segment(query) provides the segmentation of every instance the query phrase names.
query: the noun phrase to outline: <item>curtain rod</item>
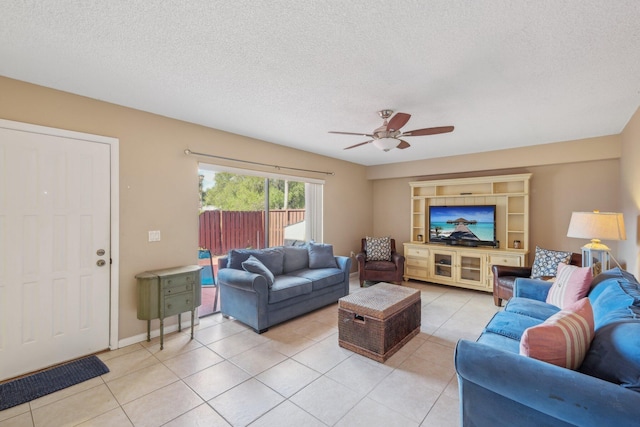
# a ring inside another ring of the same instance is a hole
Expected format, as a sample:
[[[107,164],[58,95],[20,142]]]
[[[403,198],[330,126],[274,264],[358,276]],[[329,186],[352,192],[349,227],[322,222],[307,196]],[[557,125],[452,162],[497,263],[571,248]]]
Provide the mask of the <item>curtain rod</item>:
[[[272,167],[278,170],[284,169],[288,170],[308,172],[329,175],[335,175],[335,173],[333,172],[320,171],[307,169],[282,166],[263,163],[244,160],[237,159],[226,157],[208,154],[204,153],[194,152],[189,149],[185,149],[184,152],[187,155],[196,155],[214,158],[243,163],[263,166]]]

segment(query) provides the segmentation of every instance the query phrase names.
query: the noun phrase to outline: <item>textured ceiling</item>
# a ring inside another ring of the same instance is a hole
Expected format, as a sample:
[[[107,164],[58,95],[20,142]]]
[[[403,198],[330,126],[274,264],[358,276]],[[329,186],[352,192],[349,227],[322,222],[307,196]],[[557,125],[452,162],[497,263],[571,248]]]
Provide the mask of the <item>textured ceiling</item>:
[[[439,1],[415,0],[269,0],[98,1],[80,0],[32,1],[4,0],[0,17],[0,71],[1,75],[365,165],[372,165],[531,145],[619,133],[640,104],[640,4],[637,0]],[[387,108],[413,115],[404,130],[454,124],[454,133],[406,138],[412,148],[383,153],[370,144],[347,151],[342,148],[368,139],[357,136],[329,135],[329,130],[370,133],[383,123],[376,111]]]

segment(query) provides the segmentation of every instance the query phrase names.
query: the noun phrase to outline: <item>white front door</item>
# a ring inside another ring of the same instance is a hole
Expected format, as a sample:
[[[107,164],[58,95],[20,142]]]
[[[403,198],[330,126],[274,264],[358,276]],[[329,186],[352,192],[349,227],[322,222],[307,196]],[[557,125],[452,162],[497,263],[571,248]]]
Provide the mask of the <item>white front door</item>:
[[[57,136],[0,127],[0,380],[109,348],[110,302],[110,145],[71,137]]]

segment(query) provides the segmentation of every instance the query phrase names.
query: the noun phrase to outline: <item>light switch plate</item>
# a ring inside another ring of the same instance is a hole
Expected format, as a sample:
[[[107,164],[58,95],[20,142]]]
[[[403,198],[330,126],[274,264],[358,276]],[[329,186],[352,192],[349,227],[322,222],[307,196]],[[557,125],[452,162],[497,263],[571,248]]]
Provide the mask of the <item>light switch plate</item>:
[[[156,242],[161,240],[161,234],[159,230],[155,230],[153,231],[149,231],[148,234],[148,241],[151,242]]]

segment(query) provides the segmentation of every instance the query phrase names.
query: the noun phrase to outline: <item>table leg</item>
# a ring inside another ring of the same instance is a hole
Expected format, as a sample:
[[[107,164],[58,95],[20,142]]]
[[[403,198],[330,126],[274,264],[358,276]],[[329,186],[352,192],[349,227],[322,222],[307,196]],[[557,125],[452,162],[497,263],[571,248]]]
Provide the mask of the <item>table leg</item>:
[[[181,313],[179,313],[178,316],[178,331],[181,332]]]
[[[195,309],[191,311],[191,339],[195,338],[194,337],[194,329],[195,311],[196,311]]]
[[[150,342],[150,320],[151,319],[147,320],[147,342]]]
[[[162,318],[160,318],[160,350],[163,350],[163,343],[164,325],[164,319]]]

